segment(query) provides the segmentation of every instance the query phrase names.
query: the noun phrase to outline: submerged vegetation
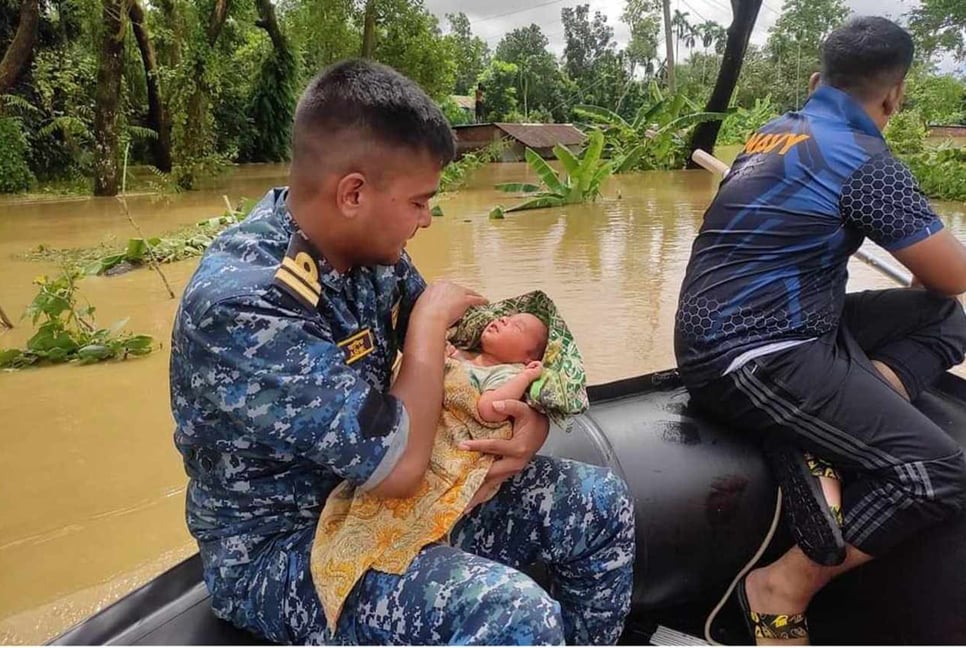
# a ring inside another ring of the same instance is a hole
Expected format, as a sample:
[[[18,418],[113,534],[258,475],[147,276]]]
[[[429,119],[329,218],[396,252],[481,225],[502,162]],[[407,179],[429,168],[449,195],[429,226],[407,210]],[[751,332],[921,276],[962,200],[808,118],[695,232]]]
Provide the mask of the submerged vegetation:
[[[569,148],[561,144],[554,145],[553,150],[564,169],[559,174],[532,149],[527,148],[525,154],[528,165],[541,181],[540,185],[524,183],[501,183],[496,188],[506,192],[529,194],[525,201],[509,208],[495,207],[490,213],[491,218],[500,219],[505,213],[595,201],[600,194],[601,183],[614,173],[613,163],[602,159],[604,136],[601,131],[594,131],[589,136],[587,145],[579,155],[575,155]]]
[[[54,261],[71,271],[84,274],[115,274],[149,264],[152,252],[157,263],[169,263],[201,255],[219,233],[228,227],[243,220],[253,206],[253,202],[244,198],[238,208],[229,207],[221,216],[211,218],[160,236],[145,238],[138,237],[129,239],[122,245],[112,242],[104,242],[95,247],[59,249],[40,245],[23,255],[30,260]]]
[[[153,349],[153,337],[123,332],[126,320],[117,322],[108,328],[98,328],[94,319],[95,308],[91,305],[78,306],[76,294],[76,282],[81,276],[78,272],[66,271],[57,278],[39,277],[34,282],[40,289],[24,314],[38,328],[23,349],[0,349],[0,368],[13,369],[36,365],[73,362],[87,364],[114,359],[122,360],[132,356],[148,355]]]
[[[908,165],[917,179],[924,194],[932,198],[966,201],[966,146],[958,145],[952,142],[946,142],[938,146],[927,144],[926,139],[928,130],[924,119],[919,109],[912,109],[900,113],[892,118],[885,132],[886,139],[894,153]]]

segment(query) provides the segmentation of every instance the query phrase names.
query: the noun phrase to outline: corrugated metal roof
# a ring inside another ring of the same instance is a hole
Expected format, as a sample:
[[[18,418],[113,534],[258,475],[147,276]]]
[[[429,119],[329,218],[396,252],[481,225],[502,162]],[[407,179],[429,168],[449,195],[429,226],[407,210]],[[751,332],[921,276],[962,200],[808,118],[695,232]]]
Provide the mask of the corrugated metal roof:
[[[475,109],[475,99],[473,96],[465,95],[451,95],[451,97],[458,106],[464,109],[468,109],[472,110]]]
[[[547,148],[559,143],[570,146],[582,143],[585,139],[585,135],[571,124],[530,124],[508,123],[496,123],[495,125],[503,131],[526,146],[533,148]]]

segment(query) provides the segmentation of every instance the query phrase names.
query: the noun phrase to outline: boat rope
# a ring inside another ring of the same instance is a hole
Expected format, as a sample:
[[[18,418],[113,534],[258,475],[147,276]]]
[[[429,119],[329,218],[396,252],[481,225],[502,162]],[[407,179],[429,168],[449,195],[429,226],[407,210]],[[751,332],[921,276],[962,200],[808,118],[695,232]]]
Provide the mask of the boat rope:
[[[771,542],[777,529],[782,509],[782,492],[780,486],[777,491],[774,515],[769,529],[762,543],[754,555],[742,568],[734,578],[717,605],[713,608],[706,620],[704,628],[704,637],[709,644],[718,646],[723,645],[712,638],[711,633],[711,627],[715,618],[731,596],[736,586],[759,561]]]

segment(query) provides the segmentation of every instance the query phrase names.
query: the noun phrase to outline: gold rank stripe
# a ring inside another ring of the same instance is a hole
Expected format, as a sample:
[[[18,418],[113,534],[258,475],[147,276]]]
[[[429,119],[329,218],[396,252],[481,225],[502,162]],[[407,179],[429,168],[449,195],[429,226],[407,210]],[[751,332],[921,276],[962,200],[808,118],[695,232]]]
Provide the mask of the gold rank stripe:
[[[295,274],[286,266],[285,262],[291,261],[286,257],[283,262],[283,266],[279,268],[275,275],[276,278],[303,298],[310,306],[317,306],[319,302],[321,294],[321,287],[318,292],[314,292],[299,276]]]
[[[295,276],[300,279],[314,292],[320,295],[322,290],[321,284],[315,279],[313,275],[318,275],[317,270],[313,273],[309,267],[301,265],[290,257],[287,256],[282,259],[282,266],[289,270]],[[299,253],[300,260],[304,263],[313,263],[305,253]]]

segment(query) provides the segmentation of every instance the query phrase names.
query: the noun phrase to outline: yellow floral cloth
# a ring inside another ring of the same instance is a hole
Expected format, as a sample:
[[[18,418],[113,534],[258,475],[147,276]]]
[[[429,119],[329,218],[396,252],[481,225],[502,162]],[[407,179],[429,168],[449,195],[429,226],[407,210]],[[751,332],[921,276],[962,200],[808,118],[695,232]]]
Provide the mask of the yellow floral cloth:
[[[444,402],[434,442],[429,469],[419,491],[414,496],[403,499],[380,499],[358,491],[345,481],[329,495],[317,526],[311,556],[311,572],[329,627],[334,629],[343,605],[351,590],[368,569],[395,574],[402,574],[422,548],[447,536],[480,486],[494,459],[490,455],[460,450],[457,446],[464,440],[484,438],[509,438],[513,430],[510,422],[494,424],[482,421],[478,416],[477,404],[480,394],[471,382],[470,375],[460,360],[446,358],[444,374]]]

